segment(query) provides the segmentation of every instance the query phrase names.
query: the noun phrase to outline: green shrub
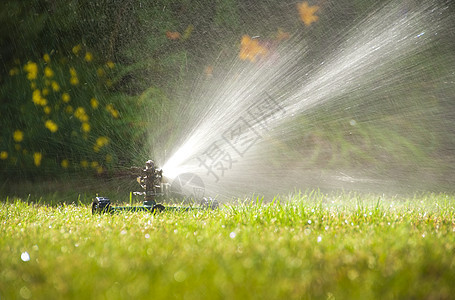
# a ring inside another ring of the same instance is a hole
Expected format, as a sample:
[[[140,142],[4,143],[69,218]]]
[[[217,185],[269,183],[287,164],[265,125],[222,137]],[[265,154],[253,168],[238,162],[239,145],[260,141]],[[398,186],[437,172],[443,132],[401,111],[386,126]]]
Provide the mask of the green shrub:
[[[114,79],[117,72],[114,62],[100,60],[86,48],[78,44],[66,56],[57,53],[45,54],[37,61],[18,62],[10,71],[9,76],[1,88],[4,98],[2,103],[1,118],[2,133],[0,143],[0,164],[2,171],[19,175],[50,174],[57,174],[63,170],[82,170],[89,169],[96,173],[100,174],[110,169],[113,164],[128,157],[136,147],[138,132],[144,132],[147,128],[139,122],[141,114],[137,114],[137,97],[116,93],[112,87],[115,83]],[[141,102],[142,108],[149,104]]]

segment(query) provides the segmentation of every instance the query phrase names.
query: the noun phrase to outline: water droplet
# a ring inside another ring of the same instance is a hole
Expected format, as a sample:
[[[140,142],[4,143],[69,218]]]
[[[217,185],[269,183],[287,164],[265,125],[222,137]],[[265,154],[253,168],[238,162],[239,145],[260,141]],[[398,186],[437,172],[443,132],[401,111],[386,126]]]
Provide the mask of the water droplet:
[[[30,254],[29,256],[28,252],[23,252],[21,255],[21,260],[25,262],[31,261],[30,260]]]
[[[319,237],[318,235],[317,240],[318,243],[322,241],[322,237],[320,235]]]
[[[126,230],[122,230],[121,233],[121,235],[124,235],[128,232]]]
[[[236,233],[235,232],[231,232],[229,235],[231,239],[234,239],[236,237]]]
[[[178,282],[182,282],[187,278],[187,274],[184,271],[180,270],[175,273],[174,274],[174,279]]]
[[[32,295],[30,290],[25,286],[23,286],[20,290],[19,292],[21,297],[24,299],[30,299]]]
[[[145,234],[145,238],[148,239],[150,238],[150,235],[149,234]]]

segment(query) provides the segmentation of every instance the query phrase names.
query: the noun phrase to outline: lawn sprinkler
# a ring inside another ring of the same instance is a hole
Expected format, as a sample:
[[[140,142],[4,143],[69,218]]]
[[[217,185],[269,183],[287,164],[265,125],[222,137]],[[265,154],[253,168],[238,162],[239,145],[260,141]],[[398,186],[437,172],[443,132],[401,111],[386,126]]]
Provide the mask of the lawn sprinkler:
[[[132,192],[136,195],[144,195],[143,206],[112,206],[109,198],[105,197],[96,196],[92,204],[92,214],[101,213],[112,213],[126,211],[134,212],[145,211],[155,213],[166,211],[185,211],[207,209],[214,209],[218,208],[218,202],[210,198],[203,197],[201,200],[200,206],[189,206],[185,207],[169,206],[165,206],[160,202],[170,198],[170,185],[168,182],[164,182],[162,169],[156,168],[154,163],[151,159],[145,162],[145,168],[133,167],[129,170],[131,175],[135,177],[140,185],[145,191],[141,192]]]

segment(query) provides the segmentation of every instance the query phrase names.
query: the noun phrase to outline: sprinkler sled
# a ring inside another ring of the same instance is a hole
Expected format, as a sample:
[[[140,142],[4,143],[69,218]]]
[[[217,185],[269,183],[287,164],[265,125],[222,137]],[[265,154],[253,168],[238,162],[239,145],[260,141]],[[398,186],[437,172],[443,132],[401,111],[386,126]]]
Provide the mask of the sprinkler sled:
[[[152,160],[148,160],[145,164],[145,168],[133,167],[131,169],[131,175],[137,177],[137,181],[145,191],[141,192],[134,192],[135,195],[144,195],[143,206],[112,206],[109,198],[105,197],[96,196],[92,204],[92,214],[101,213],[112,213],[124,211],[130,211],[134,212],[145,211],[155,213],[166,211],[186,211],[202,209],[214,209],[218,208],[218,202],[209,198],[203,198],[200,206],[196,207],[189,206],[183,207],[170,206],[166,207],[160,203],[164,200],[169,198],[169,186],[171,185],[163,180],[163,173],[162,169],[156,168],[154,163]]]

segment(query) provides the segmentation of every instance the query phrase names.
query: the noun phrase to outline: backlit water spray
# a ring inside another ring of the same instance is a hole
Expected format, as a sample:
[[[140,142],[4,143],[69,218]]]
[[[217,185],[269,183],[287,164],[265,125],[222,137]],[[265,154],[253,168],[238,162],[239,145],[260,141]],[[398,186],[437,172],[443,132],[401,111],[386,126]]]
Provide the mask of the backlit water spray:
[[[181,143],[175,146],[163,167],[166,175],[172,179],[182,174],[189,173],[202,179],[207,194],[224,198],[252,193],[267,194],[310,188],[349,188],[351,184],[364,184],[367,189],[375,186],[379,189],[393,186],[394,181],[388,178],[387,165],[346,166],[337,162],[319,168],[317,163],[307,164],[316,155],[336,162],[337,147],[314,134],[319,128],[307,124],[325,124],[339,122],[347,140],[353,131],[363,138],[364,148],[375,147],[374,140],[362,128],[363,124],[383,122],[386,129],[393,119],[413,118],[420,123],[422,115],[433,114],[428,120],[453,119],[453,112],[439,108],[453,97],[454,86],[453,73],[442,71],[440,76],[430,76],[448,65],[454,67],[454,56],[446,56],[443,62],[435,53],[436,46],[444,42],[453,27],[448,4],[440,1],[426,1],[420,4],[396,1],[376,9],[362,19],[357,21],[336,39],[324,42],[327,46],[322,53],[315,53],[303,34],[298,34],[255,63],[234,60],[220,79],[204,82],[181,107],[183,127]],[[432,131],[441,128],[430,121],[421,125]],[[384,147],[401,142],[390,140],[377,146]],[[356,152],[340,158],[356,161]],[[381,136],[391,139],[395,138],[384,130]],[[395,170],[398,178],[409,175]],[[402,136],[415,133],[403,129]],[[423,172],[417,165],[414,172]],[[412,150],[420,145],[409,145]],[[397,151],[393,148],[384,151]]]

